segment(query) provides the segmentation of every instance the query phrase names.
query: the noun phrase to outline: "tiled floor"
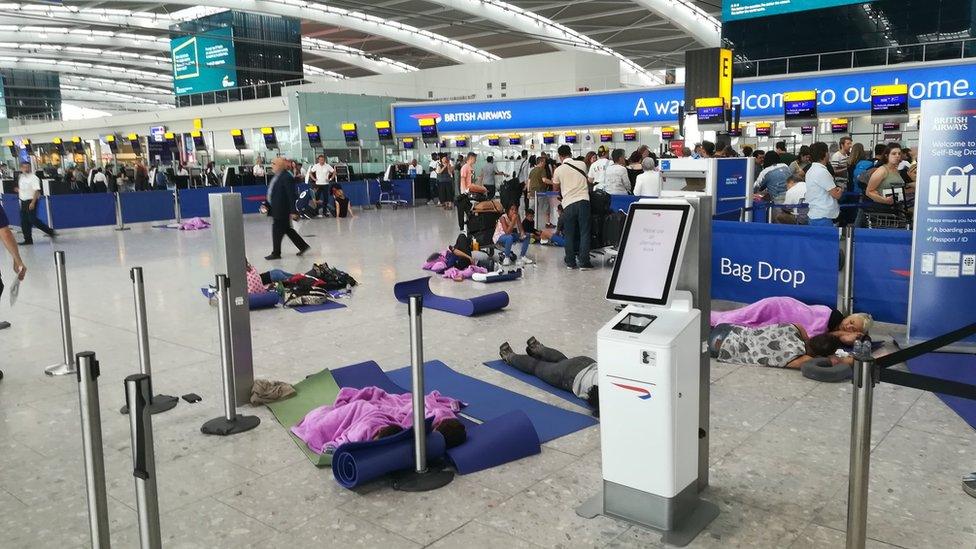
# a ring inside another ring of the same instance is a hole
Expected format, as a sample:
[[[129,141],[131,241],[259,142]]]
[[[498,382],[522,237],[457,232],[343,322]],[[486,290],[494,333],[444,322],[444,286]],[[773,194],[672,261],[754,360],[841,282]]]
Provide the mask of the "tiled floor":
[[[102,367],[100,386],[112,536],[116,547],[137,547],[128,424],[117,411],[123,400],[122,377],[138,370],[129,266],[145,267],[155,389],[175,396],[196,391],[205,400],[154,417],[164,547],[488,547],[652,547],[660,544],[655,534],[602,518],[589,521],[577,517],[572,509],[597,489],[600,477],[599,433],[596,427],[546,444],[542,455],[458,479],[443,490],[425,494],[402,494],[377,484],[355,493],[338,487],[329,473],[312,467],[265,408],[243,408],[263,419],[259,429],[224,440],[199,434],[200,424],[221,413],[215,313],[196,289],[211,282],[211,232],[178,232],[138,226],[124,233],[109,229],[65,232],[56,245],[67,253],[75,350],[96,350]],[[850,386],[814,383],[794,372],[715,364],[712,371],[712,485],[705,496],[719,504],[723,514],[693,543],[694,547],[802,548],[841,547],[844,539]],[[31,272],[12,311],[4,298],[0,314],[14,325],[0,334],[4,380],[0,382],[0,548],[84,547],[89,543],[75,378],[46,378],[42,369],[61,357],[52,245],[44,238],[24,253]],[[301,229],[315,249],[303,260],[286,247],[286,258],[276,266],[297,270],[322,259],[350,272],[361,281],[347,309],[304,315],[285,310],[255,312],[252,320],[256,375],[295,382],[315,371],[373,358],[388,370],[409,363],[406,310],[391,297],[394,281],[422,275],[418,266],[426,256],[455,237],[454,214],[423,207],[365,212],[353,219],[309,221]],[[976,501],[960,491],[960,476],[976,468],[975,433],[935,397],[913,390],[883,385],[877,389],[869,528],[871,547],[976,547]],[[572,405],[481,366],[505,339],[517,344],[531,335],[571,353],[594,354],[596,329],[612,315],[603,297],[608,271],[565,272],[556,249],[535,250],[539,264],[520,281],[505,284],[513,302],[506,312],[475,320],[435,312],[425,315],[426,354],[465,372],[563,407]],[[264,218],[246,219],[249,256],[261,268],[271,229]],[[469,296],[486,290],[478,285],[436,280],[436,292]]]

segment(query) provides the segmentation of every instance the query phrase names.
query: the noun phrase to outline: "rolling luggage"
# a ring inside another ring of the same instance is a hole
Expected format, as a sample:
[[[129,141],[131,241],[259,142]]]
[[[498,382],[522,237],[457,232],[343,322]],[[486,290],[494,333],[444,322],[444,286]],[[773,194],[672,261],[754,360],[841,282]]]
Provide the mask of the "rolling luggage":
[[[627,218],[627,214],[619,210],[610,214],[605,220],[603,227],[603,246],[607,246],[618,247]]]

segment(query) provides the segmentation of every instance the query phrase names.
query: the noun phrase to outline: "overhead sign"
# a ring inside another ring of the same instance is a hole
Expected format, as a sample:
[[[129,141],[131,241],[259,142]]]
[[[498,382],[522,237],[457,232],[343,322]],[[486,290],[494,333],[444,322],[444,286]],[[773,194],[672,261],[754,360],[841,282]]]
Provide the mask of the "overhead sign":
[[[871,90],[871,123],[896,122],[907,122],[909,118],[908,93],[908,86],[904,84],[873,86]]]
[[[817,111],[817,91],[812,91],[789,92],[783,95],[784,111],[784,117],[787,127],[802,127],[817,120],[818,116]]]
[[[679,107],[683,105],[683,89],[680,85],[638,90],[624,90],[542,98],[438,103],[395,104],[392,109],[396,133],[420,134],[419,118],[432,118],[442,132],[476,133],[518,130],[620,126],[633,126],[657,122],[673,124],[677,121]],[[741,105],[744,118],[779,118],[783,112],[783,94],[798,89],[818,91],[818,111],[821,116],[870,112],[872,86],[900,83],[908,84],[909,106],[917,109],[922,99],[966,97],[976,93],[976,61],[962,64],[925,64],[889,69],[849,71],[817,74],[805,77],[782,77],[736,80],[732,105]]]
[[[724,48],[720,50],[719,59],[719,95],[723,100],[725,108],[732,105],[733,77],[733,61],[732,50]]]
[[[722,21],[726,23],[738,20],[775,15],[854,4],[868,3],[873,0],[737,0],[729,0],[723,3]]]
[[[236,87],[237,83],[236,58],[234,48],[232,27],[221,27],[190,36],[174,37],[170,40],[174,93],[178,95],[207,92]]]
[[[924,341],[976,322],[976,309],[972,305],[971,296],[976,295],[976,178],[973,172],[976,161],[976,98],[923,102],[919,137],[918,168],[911,270],[908,333],[909,343]],[[976,335],[964,341],[976,347]]]

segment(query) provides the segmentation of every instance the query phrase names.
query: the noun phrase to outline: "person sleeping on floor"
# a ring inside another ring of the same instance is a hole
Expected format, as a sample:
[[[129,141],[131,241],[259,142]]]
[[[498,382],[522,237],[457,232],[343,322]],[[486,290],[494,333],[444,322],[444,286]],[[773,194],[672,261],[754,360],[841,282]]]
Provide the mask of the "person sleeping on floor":
[[[560,351],[546,347],[534,337],[530,337],[527,342],[526,355],[516,354],[507,341],[500,346],[500,356],[508,364],[524,372],[535,376],[552,386],[572,393],[585,401],[591,406],[593,415],[599,417],[599,396],[597,363],[594,359],[584,356],[569,358]]]
[[[809,305],[790,297],[769,297],[737,309],[726,311],[711,311],[710,326],[725,324],[755,328],[776,324],[790,323],[802,327],[810,338],[827,333],[831,333],[840,337],[845,345],[850,345],[858,337],[869,333],[873,323],[871,316],[865,313],[856,313],[846,316],[834,309],[823,305]]]
[[[723,324],[713,327],[708,341],[710,356],[720,362],[740,364],[753,364],[761,366],[780,368],[799,369],[807,362],[812,362],[825,367],[840,364],[852,365],[852,357],[837,357],[836,353],[844,344],[842,337],[834,333],[824,333],[808,338],[805,329],[800,324],[779,323],[756,328]]]
[[[412,426],[412,397],[410,393],[390,394],[379,388],[371,386],[362,389],[342,388],[333,404],[321,406],[310,411],[298,424],[291,428],[291,432],[306,443],[309,449],[318,454],[331,454],[340,446],[347,443],[371,441],[391,436]],[[455,414],[465,406],[461,401],[441,395],[436,389],[425,396],[425,411],[428,418],[433,418],[433,428],[444,436],[447,448],[452,448],[466,441],[466,430]]]

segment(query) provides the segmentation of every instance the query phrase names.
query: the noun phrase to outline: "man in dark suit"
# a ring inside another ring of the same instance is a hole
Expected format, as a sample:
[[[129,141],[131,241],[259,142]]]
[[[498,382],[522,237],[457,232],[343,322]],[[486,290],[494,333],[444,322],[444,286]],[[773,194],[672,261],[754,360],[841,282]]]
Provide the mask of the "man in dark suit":
[[[298,213],[296,209],[296,192],[294,176],[287,170],[291,163],[283,157],[276,157],[272,164],[274,174],[269,184],[267,199],[270,204],[270,213],[272,220],[273,249],[271,255],[265,257],[266,260],[275,260],[281,258],[281,243],[286,234],[299,251],[297,255],[302,256],[310,247],[294,229],[291,222],[298,219]]]

